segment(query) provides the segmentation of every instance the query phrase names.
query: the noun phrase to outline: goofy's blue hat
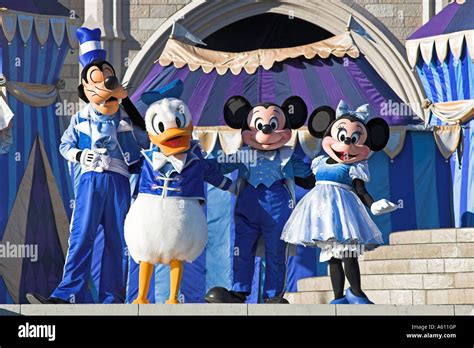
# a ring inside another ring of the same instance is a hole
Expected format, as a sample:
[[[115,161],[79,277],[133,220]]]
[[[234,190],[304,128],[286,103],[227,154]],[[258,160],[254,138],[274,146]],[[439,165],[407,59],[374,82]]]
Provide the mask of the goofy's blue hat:
[[[98,28],[92,30],[84,27],[81,27],[76,30],[76,34],[78,38],[80,46],[80,50],[79,61],[82,66],[83,67],[95,60],[106,60],[106,51],[102,49],[100,44],[101,38],[101,30]]]

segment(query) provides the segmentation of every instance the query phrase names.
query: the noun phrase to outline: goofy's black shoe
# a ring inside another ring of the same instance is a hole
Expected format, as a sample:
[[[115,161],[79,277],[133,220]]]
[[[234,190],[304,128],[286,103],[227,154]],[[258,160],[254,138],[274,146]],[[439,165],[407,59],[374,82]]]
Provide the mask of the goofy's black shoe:
[[[247,294],[228,290],[222,287],[214,287],[208,291],[205,297],[205,301],[209,303],[245,303]]]
[[[51,297],[47,298],[35,293],[28,293],[27,292],[26,297],[30,304],[70,304],[70,303],[64,300],[57,298]]]
[[[267,304],[289,304],[289,301],[286,299],[282,297],[278,296],[270,298],[268,298],[264,299],[264,303]]]

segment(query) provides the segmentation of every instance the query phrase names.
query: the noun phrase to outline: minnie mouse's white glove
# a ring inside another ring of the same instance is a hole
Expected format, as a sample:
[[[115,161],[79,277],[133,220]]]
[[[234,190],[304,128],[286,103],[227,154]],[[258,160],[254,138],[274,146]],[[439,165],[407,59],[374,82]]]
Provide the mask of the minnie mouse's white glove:
[[[385,213],[389,213],[398,209],[398,205],[389,201],[386,199],[382,199],[373,203],[370,208],[373,215],[380,215]]]

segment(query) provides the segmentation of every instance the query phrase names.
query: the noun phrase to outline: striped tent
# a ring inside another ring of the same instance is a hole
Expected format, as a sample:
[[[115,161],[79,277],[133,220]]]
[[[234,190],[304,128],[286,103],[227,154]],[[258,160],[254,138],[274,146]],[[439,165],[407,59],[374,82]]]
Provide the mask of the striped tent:
[[[410,63],[416,70],[424,88],[427,99],[424,106],[429,110],[430,117],[426,122],[435,126],[435,132],[443,133],[444,147],[453,149],[458,147],[458,151],[451,157],[455,222],[457,227],[474,226],[474,186],[473,182],[474,168],[472,157],[474,153],[474,119],[474,23],[472,19],[474,15],[474,1],[458,0],[448,5],[427,23],[410,36],[406,44],[408,58]]]
[[[70,11],[53,0],[38,1],[28,0],[3,0],[0,5],[0,103],[0,284],[0,303],[25,302],[25,293],[31,291],[47,294],[60,282],[68,235],[68,218],[71,212],[72,191],[66,162],[58,154],[59,141],[62,133],[62,113],[55,104],[59,96],[58,78],[65,58],[75,44],[75,20],[70,18]]]
[[[222,113],[224,103],[230,96],[240,94],[252,102],[270,101],[280,103],[292,94],[302,96],[311,111],[322,104],[336,107],[341,98],[353,108],[368,102],[372,113],[384,117],[391,126],[392,136],[385,151],[373,154],[369,161],[373,177],[367,188],[376,199],[386,198],[399,203],[401,209],[393,213],[376,217],[375,221],[383,232],[386,243],[390,233],[394,231],[452,226],[450,166],[437,146],[435,133],[423,130],[423,122],[406,107],[355,46],[350,31],[326,40],[304,46],[236,53],[214,51],[187,45],[171,38],[158,60],[131,98],[143,114],[146,108],[139,100],[143,92],[163,86],[178,77],[184,81],[183,99],[189,106],[193,116],[196,137],[210,156],[217,156],[221,150],[227,153],[234,153],[241,145],[240,133],[225,126]],[[209,231],[209,241],[205,252],[194,262],[185,266],[181,298],[185,302],[202,302],[206,290],[217,285],[230,287],[232,279],[233,228],[233,209],[236,198],[209,186],[207,212]],[[317,262],[317,249],[298,247],[296,255],[289,258],[286,290],[295,291],[297,279],[326,274],[326,265]],[[304,127],[296,132],[290,142],[298,153],[309,161],[321,151],[320,142],[310,136]],[[161,303],[168,297],[169,269],[163,265],[155,269],[153,285],[150,290],[150,299]],[[265,266],[264,260],[258,259],[255,266],[254,287],[250,302],[258,302]],[[128,289],[128,301],[136,297],[138,277],[137,265],[131,262]],[[297,199],[307,192],[298,188]]]

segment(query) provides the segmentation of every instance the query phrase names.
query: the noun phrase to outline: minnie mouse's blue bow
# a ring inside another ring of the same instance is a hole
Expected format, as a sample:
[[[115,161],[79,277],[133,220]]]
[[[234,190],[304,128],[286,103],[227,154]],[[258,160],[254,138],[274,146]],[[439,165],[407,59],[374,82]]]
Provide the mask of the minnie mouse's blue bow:
[[[347,104],[342,100],[341,100],[336,110],[336,119],[344,115],[349,115],[353,116],[357,118],[363,122],[367,121],[368,118],[370,118],[369,109],[368,111],[369,104],[364,104],[360,106],[354,111],[350,110]]]

